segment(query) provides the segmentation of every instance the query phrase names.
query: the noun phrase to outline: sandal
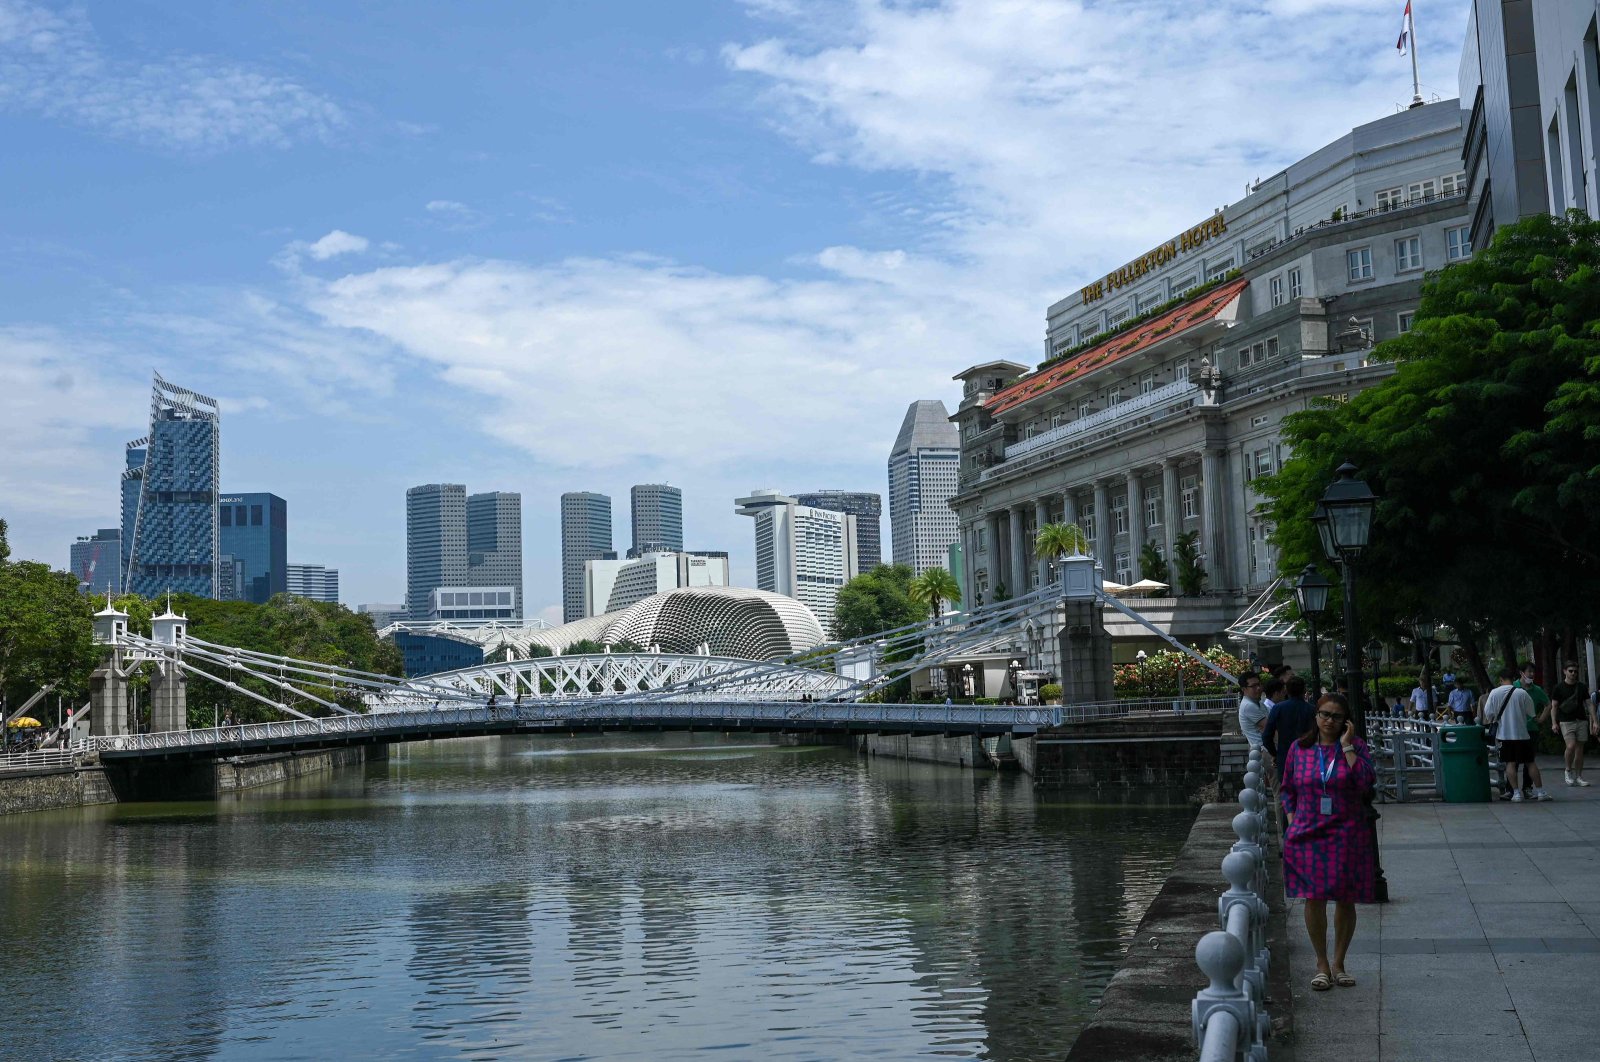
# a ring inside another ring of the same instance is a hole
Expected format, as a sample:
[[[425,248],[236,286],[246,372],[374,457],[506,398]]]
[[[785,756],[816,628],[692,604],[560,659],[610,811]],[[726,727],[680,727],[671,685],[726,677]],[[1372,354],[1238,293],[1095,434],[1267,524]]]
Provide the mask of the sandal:
[[[1332,981],[1328,973],[1319,972],[1311,979],[1311,986],[1314,991],[1328,991],[1332,986]]]
[[[1356,979],[1341,969],[1334,974],[1334,982],[1340,987],[1352,987],[1356,985]]]

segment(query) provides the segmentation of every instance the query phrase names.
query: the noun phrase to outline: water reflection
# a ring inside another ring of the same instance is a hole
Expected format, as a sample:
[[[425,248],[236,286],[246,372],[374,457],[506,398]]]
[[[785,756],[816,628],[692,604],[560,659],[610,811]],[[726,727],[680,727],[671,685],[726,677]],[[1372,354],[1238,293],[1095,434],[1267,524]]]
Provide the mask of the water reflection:
[[[397,749],[393,760],[255,791],[229,803],[95,808],[1,819],[0,917],[6,957],[0,997],[28,1009],[7,1036],[18,1057],[257,1058],[401,1055],[431,1058],[681,1058],[719,1047],[724,1058],[1058,1058],[1083,1021],[1188,829],[1186,809],[1065,806],[1037,799],[1024,778],[857,757],[838,749],[782,749],[722,738],[468,739]]]

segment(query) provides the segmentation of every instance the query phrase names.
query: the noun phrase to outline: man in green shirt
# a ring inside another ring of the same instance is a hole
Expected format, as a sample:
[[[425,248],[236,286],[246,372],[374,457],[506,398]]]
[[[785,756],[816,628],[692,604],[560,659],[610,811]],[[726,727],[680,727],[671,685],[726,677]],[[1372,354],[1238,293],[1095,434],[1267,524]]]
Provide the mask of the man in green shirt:
[[[1535,735],[1538,727],[1544,725],[1548,717],[1550,697],[1535,680],[1535,664],[1527,660],[1519,665],[1520,678],[1512,684],[1527,691],[1532,702],[1535,714],[1527,717],[1526,722],[1530,736]]]
[[[1586,686],[1579,682],[1579,669],[1576,663],[1569,661],[1564,665],[1562,681],[1553,688],[1551,695],[1553,709],[1552,730],[1562,736],[1565,744],[1564,754],[1566,769],[1565,781],[1568,786],[1589,787],[1589,783],[1582,778],[1585,745],[1591,733],[1597,731],[1595,707]]]

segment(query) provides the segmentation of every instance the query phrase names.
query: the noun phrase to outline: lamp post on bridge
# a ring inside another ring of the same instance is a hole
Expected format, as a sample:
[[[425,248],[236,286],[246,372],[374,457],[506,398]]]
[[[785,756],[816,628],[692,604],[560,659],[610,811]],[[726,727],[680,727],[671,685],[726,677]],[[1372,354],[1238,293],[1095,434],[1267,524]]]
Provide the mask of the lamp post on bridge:
[[[1306,620],[1310,645],[1313,700],[1320,696],[1321,688],[1320,663],[1320,651],[1317,636],[1317,620],[1325,612],[1332,584],[1319,572],[1314,564],[1307,564],[1294,586],[1294,594],[1300,615]]]

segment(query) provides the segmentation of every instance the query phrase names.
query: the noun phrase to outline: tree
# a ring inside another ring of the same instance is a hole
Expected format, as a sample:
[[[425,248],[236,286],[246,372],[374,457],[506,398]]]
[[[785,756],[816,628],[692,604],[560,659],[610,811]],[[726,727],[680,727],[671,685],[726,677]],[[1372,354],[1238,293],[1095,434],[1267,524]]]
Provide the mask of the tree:
[[[1170,583],[1169,565],[1162,555],[1159,545],[1153,541],[1145,541],[1139,554],[1140,578],[1165,583]]]
[[[563,650],[563,655],[595,655],[604,654],[607,650],[603,642],[589,638],[582,638],[571,643]]]
[[[836,598],[833,635],[838,640],[847,641],[914,624],[923,616],[922,608],[909,597],[914,574],[910,567],[899,563],[878,566],[849,580],[840,589]]]
[[[97,659],[92,641],[92,610],[90,600],[78,591],[78,581],[69,573],[50,569],[49,565],[28,561],[11,561],[5,521],[0,520],[0,695],[9,706],[17,704],[54,681],[57,692],[77,703],[87,694],[88,677]]]
[[[1051,561],[1076,554],[1088,555],[1092,548],[1087,535],[1081,526],[1074,523],[1049,523],[1039,527],[1035,540],[1035,555]]]
[[[1191,530],[1174,537],[1174,556],[1178,589],[1183,596],[1198,596],[1204,593],[1208,574],[1199,559],[1199,532]]]
[[[993,599],[993,603],[1000,603],[1009,600],[1011,595],[1004,582],[998,582],[994,588]]]
[[[1588,627],[1588,603],[1600,587],[1600,549],[1593,534],[1600,512],[1600,287],[1600,225],[1575,212],[1565,217],[1538,215],[1498,230],[1489,248],[1426,279],[1412,331],[1379,346],[1376,355],[1397,362],[1393,376],[1344,403],[1317,406],[1285,419],[1284,436],[1295,454],[1277,475],[1259,483],[1269,500],[1282,572],[1323,558],[1308,516],[1341,461],[1352,460],[1378,497],[1370,545],[1359,562],[1358,609],[1370,631],[1394,633],[1422,614],[1453,627],[1480,683],[1488,683],[1481,652],[1486,637],[1504,643],[1548,628],[1570,634]]]
[[[928,610],[932,619],[936,622],[941,615],[944,601],[959,603],[961,597],[959,585],[953,576],[941,566],[928,569],[912,581],[908,591],[909,599]]]

